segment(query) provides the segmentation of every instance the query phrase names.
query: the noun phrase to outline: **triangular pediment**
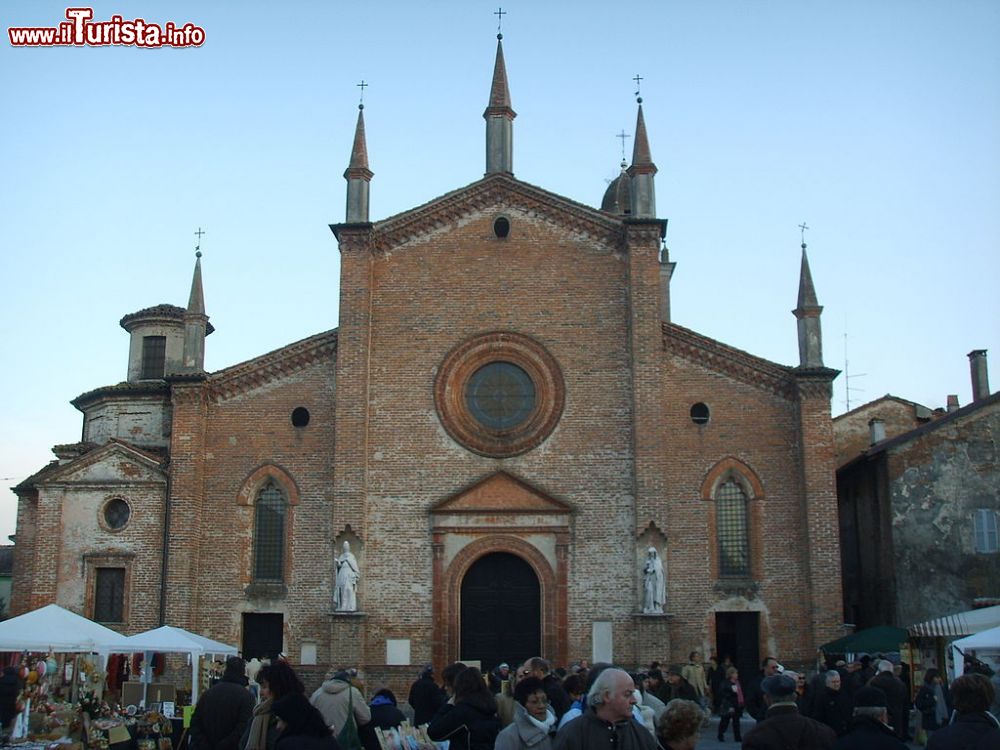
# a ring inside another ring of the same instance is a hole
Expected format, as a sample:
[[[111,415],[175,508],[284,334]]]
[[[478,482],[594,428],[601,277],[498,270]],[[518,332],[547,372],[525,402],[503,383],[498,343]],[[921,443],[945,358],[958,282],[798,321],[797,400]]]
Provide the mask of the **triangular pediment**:
[[[373,224],[374,244],[384,251],[394,252],[460,225],[487,211],[518,214],[546,222],[563,233],[579,236],[597,245],[616,251],[624,242],[624,223],[622,218],[574,201],[504,174],[491,174],[476,182],[435,199],[427,203]]]
[[[571,507],[505,472],[497,472],[446,499],[433,508],[433,512],[440,514],[481,514],[485,513],[528,514],[566,514],[572,511]]]
[[[166,481],[166,475],[159,460],[155,455],[112,438],[108,443],[54,469],[36,484],[43,486],[53,484],[119,484],[123,482],[151,482],[162,483]]]

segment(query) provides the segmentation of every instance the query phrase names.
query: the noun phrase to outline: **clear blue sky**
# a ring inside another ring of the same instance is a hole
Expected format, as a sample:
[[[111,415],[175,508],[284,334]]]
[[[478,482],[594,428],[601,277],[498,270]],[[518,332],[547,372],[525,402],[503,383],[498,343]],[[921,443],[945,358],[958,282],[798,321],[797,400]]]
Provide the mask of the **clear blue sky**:
[[[658,214],[669,220],[674,322],[782,364],[797,364],[794,308],[799,268],[799,223],[805,221],[813,274],[823,312],[826,364],[843,369],[846,334],[856,405],[889,392],[938,408],[950,392],[970,401],[967,352],[984,347],[1000,362],[1000,4],[994,0],[685,0],[613,4],[586,0],[574,4],[533,2],[505,4],[504,43],[514,110],[515,176],[586,204],[597,205],[621,158],[617,131],[634,131],[634,76],[639,73],[656,177]],[[373,219],[382,219],[482,177],[485,109],[495,50],[496,5],[476,0],[440,2],[96,2],[94,16],[196,24],[206,29],[206,43],[193,49],[79,48],[12,49],[7,26],[49,26],[64,20],[65,3],[1,2],[0,86],[5,96],[0,128],[0,200],[5,288],[0,304],[5,355],[0,380],[0,535],[13,532],[15,497],[4,490],[51,460],[50,446],[80,439],[82,417],[67,401],[90,389],[125,379],[128,345],[120,316],[157,303],[187,304],[196,228],[203,227],[205,303],[217,332],[207,340],[206,366],[217,370],[338,325],[338,249],[326,225],[343,220],[345,183],[360,80],[365,79]],[[834,413],[845,410],[844,376],[835,383]]]

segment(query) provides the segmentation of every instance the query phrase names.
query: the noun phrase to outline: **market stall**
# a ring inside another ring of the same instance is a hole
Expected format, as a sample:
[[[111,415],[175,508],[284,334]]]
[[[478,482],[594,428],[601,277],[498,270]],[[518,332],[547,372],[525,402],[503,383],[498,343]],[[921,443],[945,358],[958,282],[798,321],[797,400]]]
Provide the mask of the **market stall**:
[[[956,678],[962,675],[965,670],[965,656],[975,651],[977,658],[991,657],[1000,653],[1000,627],[995,627],[952,642],[951,647],[953,656],[954,674]],[[995,663],[995,659],[989,659]]]
[[[68,653],[97,653],[105,655],[115,652],[128,650],[126,637],[106,627],[54,604],[43,607],[7,620],[0,623],[0,652],[26,651]]]
[[[127,644],[126,651],[135,652],[144,652],[148,663],[150,653],[183,653],[189,655],[192,671],[192,705],[197,701],[199,689],[199,658],[211,655],[225,656],[238,654],[237,649],[233,646],[216,641],[180,628],[167,625],[126,638]]]

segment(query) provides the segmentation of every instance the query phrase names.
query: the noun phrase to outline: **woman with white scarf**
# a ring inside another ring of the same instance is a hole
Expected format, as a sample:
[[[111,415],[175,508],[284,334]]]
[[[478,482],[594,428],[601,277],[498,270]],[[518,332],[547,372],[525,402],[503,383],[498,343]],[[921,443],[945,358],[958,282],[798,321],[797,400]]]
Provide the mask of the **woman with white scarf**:
[[[514,720],[497,735],[494,750],[551,750],[551,739],[556,726],[555,714],[549,707],[549,701],[542,681],[534,677],[528,677],[517,683],[514,689],[514,697],[516,702]]]

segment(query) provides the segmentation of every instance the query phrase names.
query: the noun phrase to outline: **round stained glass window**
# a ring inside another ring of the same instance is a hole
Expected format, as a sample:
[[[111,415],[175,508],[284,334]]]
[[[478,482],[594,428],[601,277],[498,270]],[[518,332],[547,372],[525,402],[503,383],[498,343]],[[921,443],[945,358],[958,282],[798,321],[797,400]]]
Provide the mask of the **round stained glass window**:
[[[105,522],[110,529],[115,530],[123,528],[127,523],[130,517],[130,507],[124,500],[116,498],[108,502],[104,508],[104,518]]]
[[[478,369],[469,380],[466,390],[466,401],[469,410],[476,420],[489,429],[501,431],[516,427],[528,418],[535,406],[536,400],[535,386],[529,375],[521,368],[509,362],[492,362]]]

